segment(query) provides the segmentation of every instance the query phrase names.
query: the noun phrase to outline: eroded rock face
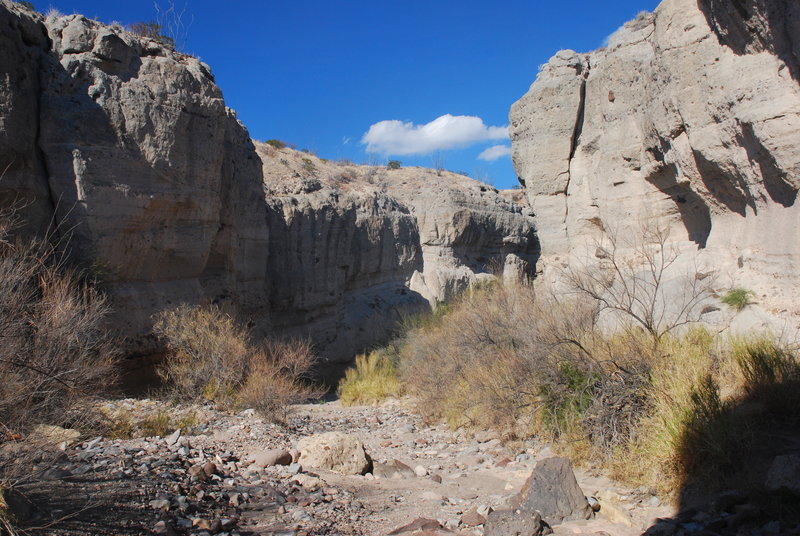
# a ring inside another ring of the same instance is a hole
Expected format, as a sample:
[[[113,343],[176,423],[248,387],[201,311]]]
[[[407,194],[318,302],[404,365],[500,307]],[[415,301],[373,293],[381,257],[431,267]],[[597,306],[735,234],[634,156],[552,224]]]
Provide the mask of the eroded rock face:
[[[517,278],[532,276],[538,254],[538,244],[531,214],[521,205],[508,200],[497,190],[461,175],[418,168],[390,169],[323,160],[309,153],[257,143],[257,151],[262,160],[270,238],[267,282],[274,330],[319,341],[329,362],[349,363],[353,348],[364,348],[392,336],[403,317],[435,305],[474,284],[499,274]]]
[[[49,226],[79,263],[99,271],[114,303],[112,326],[127,338],[127,353],[147,355],[159,349],[151,331],[153,314],[183,303],[216,303],[251,325],[257,335],[299,336],[310,339],[329,362],[348,363],[357,352],[389,339],[402,316],[430,306],[497,271],[517,278],[532,272],[538,250],[531,216],[492,188],[461,176],[418,169],[389,170],[329,162],[303,153],[254,143],[227,106],[207,64],[151,41],[77,15],[44,17],[10,2],[1,2],[0,17],[0,134],[0,207],[19,201],[30,232],[45,233]]]
[[[512,106],[510,116],[514,163],[536,216],[544,266],[560,264],[589,241],[605,233],[632,236],[642,220],[654,220],[671,229],[671,240],[682,249],[696,252],[724,278],[723,286],[746,281],[770,306],[787,306],[775,297],[796,288],[800,255],[798,236],[799,211],[795,203],[800,181],[800,153],[796,141],[800,126],[800,88],[798,80],[800,5],[790,0],[725,2],[698,0],[665,0],[653,13],[629,22],[611,37],[608,47],[584,55],[562,50],[544,66],[527,94]]]

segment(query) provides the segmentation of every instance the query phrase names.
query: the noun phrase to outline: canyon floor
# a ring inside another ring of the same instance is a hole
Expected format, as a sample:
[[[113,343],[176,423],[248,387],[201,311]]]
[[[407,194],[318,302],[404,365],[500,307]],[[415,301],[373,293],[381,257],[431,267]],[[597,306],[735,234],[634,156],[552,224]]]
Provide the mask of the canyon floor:
[[[193,409],[199,423],[192,435],[113,440],[96,437],[71,444],[45,474],[46,482],[23,489],[15,501],[28,511],[25,533],[75,536],[133,534],[323,535],[386,535],[421,518],[438,520],[443,528],[457,534],[483,535],[482,518],[490,509],[504,509],[520,489],[538,460],[553,455],[549,447],[529,442],[513,449],[503,445],[492,433],[452,433],[445,425],[425,426],[401,401],[393,400],[379,406],[344,407],[336,401],[296,406],[283,427],[260,419],[249,410],[232,416],[205,407]],[[292,466],[261,466],[248,460],[251,454],[270,449],[292,449],[301,437],[332,430],[358,435],[377,466],[397,460],[408,466],[391,476],[347,476]],[[569,522],[553,527],[555,534],[609,534],[623,536],[641,534],[658,517],[671,517],[673,510],[645,491],[625,488],[608,479],[579,469],[575,472],[585,495],[600,497],[603,507],[593,520]],[[159,401],[127,399],[110,403],[114,410],[143,416],[164,407]],[[176,415],[188,408],[168,408]]]

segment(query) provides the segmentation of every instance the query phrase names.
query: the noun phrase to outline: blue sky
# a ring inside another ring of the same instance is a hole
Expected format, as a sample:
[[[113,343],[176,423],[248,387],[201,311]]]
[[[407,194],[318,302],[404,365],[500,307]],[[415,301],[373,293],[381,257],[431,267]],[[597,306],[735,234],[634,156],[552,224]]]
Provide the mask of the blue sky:
[[[642,10],[654,10],[657,0],[620,0],[600,3],[595,0],[530,1],[443,1],[431,0],[381,1],[244,1],[174,0],[188,29],[179,41],[185,51],[200,57],[210,65],[230,107],[235,109],[255,140],[280,139],[329,159],[348,158],[358,163],[400,160],[405,165],[441,165],[507,189],[517,182],[506,147],[510,145],[504,134],[510,105],[527,91],[542,63],[563,47],[585,52],[600,47],[607,36]],[[117,21],[126,24],[158,17],[153,1],[63,0],[33,1],[41,12],[53,7],[64,13],[78,12],[105,22]],[[165,10],[170,0],[155,0]]]

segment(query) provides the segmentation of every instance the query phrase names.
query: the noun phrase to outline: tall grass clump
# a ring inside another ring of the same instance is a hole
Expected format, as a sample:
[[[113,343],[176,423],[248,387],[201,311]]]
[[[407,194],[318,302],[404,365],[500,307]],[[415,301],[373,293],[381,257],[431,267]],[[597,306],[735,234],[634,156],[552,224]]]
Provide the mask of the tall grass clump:
[[[309,385],[309,375],[316,359],[311,346],[303,341],[284,341],[267,340],[253,344],[250,332],[216,306],[204,307],[183,305],[173,310],[162,312],[156,317],[155,330],[165,341],[169,353],[159,371],[171,394],[183,400],[208,400],[225,409],[235,409],[245,406],[253,408],[266,417],[278,420],[285,418],[289,405],[317,396],[319,392]]]
[[[397,355],[395,346],[358,355],[355,361],[355,366],[347,370],[344,378],[340,381],[337,391],[340,401],[346,406],[361,404],[376,404],[388,398],[399,396],[402,392],[402,387],[397,368]]]

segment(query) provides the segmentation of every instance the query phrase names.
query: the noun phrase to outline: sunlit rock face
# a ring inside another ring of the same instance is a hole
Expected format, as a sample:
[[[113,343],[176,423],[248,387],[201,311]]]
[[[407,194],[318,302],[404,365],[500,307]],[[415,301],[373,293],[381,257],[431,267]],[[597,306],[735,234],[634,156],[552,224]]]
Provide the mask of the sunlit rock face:
[[[800,273],[799,214],[795,201],[800,183],[800,85],[800,4],[792,0],[757,1],[665,0],[652,14],[643,13],[610,36],[607,47],[585,54],[561,50],[543,67],[527,94],[511,107],[510,120],[514,164],[535,215],[542,252],[540,266],[546,277],[578,255],[591,254],[593,242],[610,233],[622,238],[634,236],[644,221],[670,229],[670,242],[686,254],[686,263],[699,262],[715,271],[720,289],[742,284],[756,291],[763,306],[776,312],[798,313],[794,298]]]

